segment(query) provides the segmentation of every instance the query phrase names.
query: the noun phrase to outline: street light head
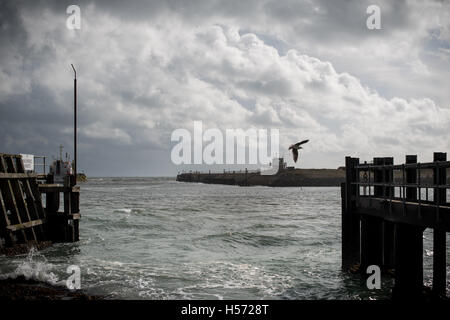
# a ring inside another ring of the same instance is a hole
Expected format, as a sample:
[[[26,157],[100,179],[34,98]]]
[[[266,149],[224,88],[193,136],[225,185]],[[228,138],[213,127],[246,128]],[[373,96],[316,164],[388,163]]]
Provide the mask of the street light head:
[[[75,80],[76,78],[76,71],[73,65],[74,64],[71,64],[72,68],[74,70],[75,76]]]

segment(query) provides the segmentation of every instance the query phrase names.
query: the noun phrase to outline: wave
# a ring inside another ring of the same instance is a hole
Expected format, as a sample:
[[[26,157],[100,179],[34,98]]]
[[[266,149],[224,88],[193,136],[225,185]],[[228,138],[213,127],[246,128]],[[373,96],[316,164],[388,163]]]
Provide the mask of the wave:
[[[57,286],[65,286],[65,280],[59,280],[57,276],[51,271],[54,267],[52,264],[48,263],[47,259],[42,255],[33,247],[29,252],[27,256],[17,267],[14,271],[2,274],[0,274],[0,280],[13,279],[23,277],[27,280],[32,280],[46,283]]]
[[[230,231],[225,233],[213,234],[208,235],[196,240],[207,240],[208,244],[211,240],[222,241],[228,243],[235,243],[247,245],[256,247],[273,246],[282,246],[291,244],[296,241],[293,238],[285,236],[281,237],[266,235],[255,234],[244,232],[234,232]]]
[[[124,213],[128,214],[135,213],[140,213],[144,210],[140,209],[123,208],[119,209],[114,209],[113,212],[116,213]]]

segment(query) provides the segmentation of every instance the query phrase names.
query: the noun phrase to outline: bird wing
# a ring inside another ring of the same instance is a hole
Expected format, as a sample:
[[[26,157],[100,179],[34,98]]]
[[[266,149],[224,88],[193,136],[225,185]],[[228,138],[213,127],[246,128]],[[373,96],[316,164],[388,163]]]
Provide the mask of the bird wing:
[[[296,163],[298,158],[298,150],[294,148],[292,149],[294,162]]]
[[[296,144],[298,145],[299,145],[299,146],[308,142],[310,140],[309,139],[305,140],[304,140]]]

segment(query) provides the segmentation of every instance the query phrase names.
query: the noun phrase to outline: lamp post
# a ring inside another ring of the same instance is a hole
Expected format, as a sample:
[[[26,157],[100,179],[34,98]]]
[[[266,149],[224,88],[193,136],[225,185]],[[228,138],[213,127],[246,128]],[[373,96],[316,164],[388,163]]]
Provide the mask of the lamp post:
[[[71,65],[74,72],[74,164],[73,168],[75,179],[75,185],[77,181],[77,84],[76,71],[72,63]]]

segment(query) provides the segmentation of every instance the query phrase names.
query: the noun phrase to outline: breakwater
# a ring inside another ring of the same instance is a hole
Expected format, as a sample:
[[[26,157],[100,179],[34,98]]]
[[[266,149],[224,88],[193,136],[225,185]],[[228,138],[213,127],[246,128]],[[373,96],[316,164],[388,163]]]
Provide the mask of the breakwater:
[[[284,187],[311,186],[338,186],[345,181],[345,168],[337,169],[280,169],[276,175],[262,175],[260,171],[226,171],[218,173],[206,172],[188,172],[178,174],[176,180],[183,182],[188,182],[212,184],[221,184],[245,186],[261,186]]]

